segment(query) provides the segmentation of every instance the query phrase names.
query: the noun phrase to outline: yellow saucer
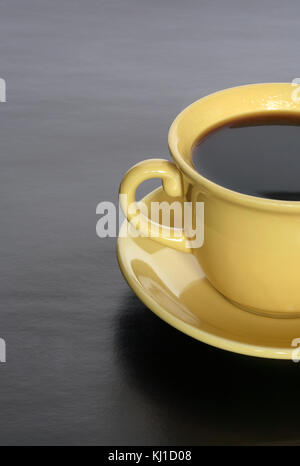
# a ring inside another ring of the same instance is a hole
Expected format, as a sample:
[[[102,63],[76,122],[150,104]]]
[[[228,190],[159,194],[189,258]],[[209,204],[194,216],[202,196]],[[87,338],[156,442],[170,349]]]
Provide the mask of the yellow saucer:
[[[233,352],[259,357],[282,359],[291,359],[295,349],[292,345],[292,340],[300,337],[300,318],[290,319],[282,319],[259,316],[240,309],[228,301],[211,286],[193,255],[163,246],[146,237],[135,237],[133,228],[124,221],[118,240],[118,258],[121,269],[129,285],[137,295],[154,313],[174,327],[188,335],[207,344]],[[170,200],[160,187],[145,198],[143,202]],[[127,227],[129,231],[128,237],[122,237]]]

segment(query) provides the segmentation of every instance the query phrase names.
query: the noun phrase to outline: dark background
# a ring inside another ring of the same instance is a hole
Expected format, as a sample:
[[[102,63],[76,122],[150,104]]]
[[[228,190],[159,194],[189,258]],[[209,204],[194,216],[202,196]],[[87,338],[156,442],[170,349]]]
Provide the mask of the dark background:
[[[299,2],[276,0],[229,1],[155,0],[0,0],[0,76],[7,80],[8,102],[0,105],[0,201],[1,211],[0,247],[1,269],[0,292],[0,335],[7,342],[7,364],[0,364],[0,445],[168,445],[300,443],[299,403],[300,365],[284,361],[261,360],[227,353],[188,338],[158,319],[133,294],[122,277],[117,264],[114,239],[99,239],[96,235],[96,206],[101,201],[117,201],[118,186],[124,172],[137,161],[152,157],[168,157],[167,132],[174,117],[192,101],[219,89],[247,83],[291,80],[300,76]]]

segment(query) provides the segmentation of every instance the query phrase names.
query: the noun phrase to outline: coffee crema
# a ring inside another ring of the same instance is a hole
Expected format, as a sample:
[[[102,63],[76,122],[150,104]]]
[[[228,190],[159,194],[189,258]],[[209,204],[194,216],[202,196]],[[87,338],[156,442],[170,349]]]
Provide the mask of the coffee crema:
[[[282,113],[234,119],[213,129],[197,142],[193,149],[193,163],[195,168],[201,175],[223,187],[245,194],[270,199],[294,201],[300,201],[300,118],[289,114]]]

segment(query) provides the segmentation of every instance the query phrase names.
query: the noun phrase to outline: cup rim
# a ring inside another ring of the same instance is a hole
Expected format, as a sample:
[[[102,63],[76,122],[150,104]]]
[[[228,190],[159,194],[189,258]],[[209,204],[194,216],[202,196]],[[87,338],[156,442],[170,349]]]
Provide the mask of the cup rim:
[[[178,142],[179,138],[178,129],[180,124],[190,111],[194,107],[214,96],[222,95],[242,88],[246,91],[255,88],[260,89],[264,88],[272,92],[277,88],[282,90],[284,86],[294,87],[293,83],[281,82],[274,82],[272,83],[258,83],[235,86],[211,93],[197,100],[182,110],[174,120],[170,127],[168,135],[168,142],[169,150],[176,164],[185,175],[196,183],[202,185],[209,191],[225,200],[251,207],[272,210],[294,212],[292,211],[300,212],[300,201],[281,200],[258,197],[238,192],[222,186],[201,175],[194,167],[187,163],[178,148]],[[300,104],[295,104],[288,110],[284,107],[274,109],[272,112],[295,115],[295,113],[300,115]],[[246,117],[252,114],[248,112],[245,112]]]

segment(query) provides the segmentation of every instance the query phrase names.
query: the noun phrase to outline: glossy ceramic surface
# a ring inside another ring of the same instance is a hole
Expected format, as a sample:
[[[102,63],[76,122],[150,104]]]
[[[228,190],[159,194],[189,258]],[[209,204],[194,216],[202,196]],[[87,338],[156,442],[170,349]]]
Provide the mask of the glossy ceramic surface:
[[[161,245],[149,238],[143,237],[135,237],[137,231],[125,221],[122,227],[118,241],[118,258],[122,272],[130,286],[139,297],[154,313],[174,327],[192,337],[205,343],[227,350],[243,354],[260,357],[282,359],[291,359],[293,350],[292,339],[300,337],[300,318],[286,319],[264,317],[242,310],[231,303],[211,286],[194,255],[190,253],[183,253],[172,248]],[[170,200],[160,188],[146,198],[146,202],[155,201]],[[123,236],[128,228],[128,236]]]
[[[299,277],[300,255],[300,202],[290,201],[279,201],[245,195],[222,187],[205,178],[193,168],[191,155],[194,144],[208,131],[232,118],[256,114],[262,116],[272,113],[291,114],[300,114],[300,103],[292,100],[294,88],[290,83],[275,83],[244,86],[224,90],[203,98],[186,108],[175,120],[170,129],[169,136],[169,146],[175,165],[169,162],[155,159],[142,162],[130,170],[125,176],[120,189],[120,194],[127,194],[130,201],[134,201],[135,191],[138,185],[147,178],[161,177],[166,193],[172,196],[180,196],[182,200],[192,202],[194,206],[199,202],[204,202],[205,209],[204,242],[202,247],[192,249],[192,253],[205,273],[211,284],[230,300],[249,310],[273,317],[300,317],[300,296]],[[185,231],[177,241],[161,236],[154,239],[164,245],[168,245],[182,251],[189,251],[188,244],[189,231]],[[148,226],[146,220],[138,226],[144,233]],[[129,220],[134,221],[134,215],[129,215],[123,202],[123,207]]]

